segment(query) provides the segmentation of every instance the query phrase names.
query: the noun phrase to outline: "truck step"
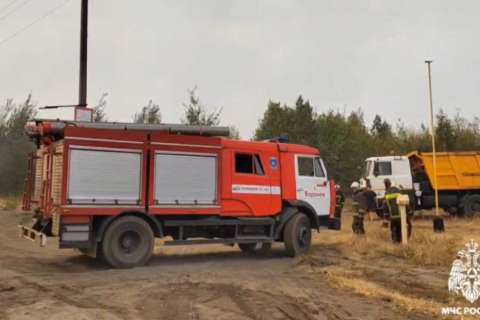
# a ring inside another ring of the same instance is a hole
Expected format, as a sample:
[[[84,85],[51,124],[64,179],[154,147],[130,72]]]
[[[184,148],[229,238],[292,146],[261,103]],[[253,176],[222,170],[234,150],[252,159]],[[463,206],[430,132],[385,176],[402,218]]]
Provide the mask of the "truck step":
[[[238,225],[267,225],[269,226],[274,224],[275,220],[271,218],[243,218],[233,219],[211,218],[206,219],[184,220],[171,220],[165,221],[165,226],[169,227],[192,226],[222,226],[229,225],[233,226]]]
[[[267,237],[250,237],[248,238],[226,239],[203,239],[181,240],[177,240],[167,241],[163,244],[167,246],[184,245],[191,245],[212,244],[227,244],[244,243],[261,242],[265,243],[269,243],[273,242],[273,238]]]

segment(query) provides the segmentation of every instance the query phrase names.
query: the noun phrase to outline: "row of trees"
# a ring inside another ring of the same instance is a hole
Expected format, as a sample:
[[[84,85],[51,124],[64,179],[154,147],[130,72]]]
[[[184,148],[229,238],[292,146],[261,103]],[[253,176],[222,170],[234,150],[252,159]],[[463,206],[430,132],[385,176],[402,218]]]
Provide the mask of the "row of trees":
[[[431,139],[428,128],[423,125],[416,129],[409,128],[399,121],[393,125],[377,114],[372,124],[367,124],[361,109],[346,113],[332,109],[321,113],[315,113],[309,101],[300,96],[293,106],[270,101],[266,110],[255,132],[254,139],[261,140],[281,136],[288,136],[290,142],[313,146],[320,149],[331,176],[341,184],[345,186],[361,175],[365,158],[375,155],[404,154],[412,150],[427,151],[431,150]],[[30,94],[23,103],[17,104],[9,98],[0,109],[0,195],[22,193],[27,154],[35,148],[23,133],[24,124],[36,115],[36,107]],[[459,151],[480,150],[480,120],[476,118],[469,120],[457,115],[450,117],[441,110],[437,115],[437,148],[441,151]],[[221,108],[210,111],[201,103],[195,88],[189,91],[189,101],[183,105],[184,114],[180,121],[185,124],[215,126],[221,123]],[[132,117],[132,123],[162,123],[160,106],[151,100]],[[94,109],[94,121],[106,121],[108,117],[106,112],[108,94],[104,93]],[[238,138],[238,130],[231,126],[232,138]]]
[[[364,115],[361,109],[346,113],[332,109],[321,113],[315,113],[309,101],[304,99],[300,96],[293,107],[270,101],[263,117],[260,121],[255,133],[255,139],[260,140],[278,136],[288,136],[290,142],[309,145],[319,148],[331,176],[344,187],[362,175],[364,161],[368,157],[395,154],[405,154],[411,151],[431,151],[431,137],[428,126],[422,125],[418,129],[408,128],[400,119],[394,126],[377,114],[371,124],[367,124],[364,119]],[[442,151],[463,151],[480,150],[480,120],[476,118],[469,120],[458,114],[450,118],[441,110],[436,117],[437,150]]]

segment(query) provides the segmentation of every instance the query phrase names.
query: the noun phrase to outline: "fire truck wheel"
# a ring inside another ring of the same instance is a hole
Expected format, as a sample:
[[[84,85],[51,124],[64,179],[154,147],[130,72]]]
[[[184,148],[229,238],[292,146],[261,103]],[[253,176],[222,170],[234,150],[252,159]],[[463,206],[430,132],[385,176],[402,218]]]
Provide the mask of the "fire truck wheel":
[[[139,217],[131,216],[123,216],[112,222],[106,231],[102,244],[103,257],[107,263],[116,268],[131,268],[137,266],[143,265],[150,259],[154,245],[154,235],[152,230],[148,223]]]
[[[266,243],[259,242],[255,243],[238,243],[239,248],[244,252],[249,253],[259,253],[261,254],[266,253],[271,250],[272,244],[270,243]]]
[[[298,213],[288,221],[283,234],[286,251],[288,256],[294,257],[302,254],[306,252],[310,248],[311,240],[311,224],[309,219],[306,215],[302,213]]]

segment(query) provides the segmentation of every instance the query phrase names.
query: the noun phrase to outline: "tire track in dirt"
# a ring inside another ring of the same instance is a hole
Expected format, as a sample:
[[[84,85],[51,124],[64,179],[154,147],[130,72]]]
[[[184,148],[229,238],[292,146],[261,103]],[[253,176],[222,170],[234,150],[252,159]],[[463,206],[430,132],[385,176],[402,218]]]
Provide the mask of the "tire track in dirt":
[[[112,314],[121,319],[131,319],[127,315],[126,317],[124,309],[103,303],[90,296],[86,296],[83,290],[78,290],[72,287],[61,284],[57,286],[53,285],[48,286],[26,278],[25,276],[18,275],[10,279],[14,284],[11,285],[12,291],[19,290],[28,290],[33,289],[34,293],[30,296],[35,296],[35,300],[42,299],[50,299],[57,301],[82,309],[100,309]],[[14,302],[16,299],[9,298],[10,302],[9,307],[13,307],[17,304],[22,305]]]

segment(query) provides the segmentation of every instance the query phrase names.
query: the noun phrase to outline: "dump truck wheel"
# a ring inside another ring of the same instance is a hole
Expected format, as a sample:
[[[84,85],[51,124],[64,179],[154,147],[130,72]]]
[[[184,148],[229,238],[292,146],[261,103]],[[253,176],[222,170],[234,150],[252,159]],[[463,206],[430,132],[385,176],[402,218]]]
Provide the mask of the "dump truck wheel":
[[[271,243],[267,243],[257,242],[255,243],[238,243],[239,248],[244,252],[249,253],[262,254],[266,253],[271,250],[272,245]]]
[[[112,222],[107,229],[102,244],[103,257],[107,263],[116,268],[131,268],[137,266],[143,265],[150,259],[154,245],[154,235],[152,229],[146,221],[138,217],[132,216],[124,216]]]
[[[304,253],[309,250],[311,243],[311,225],[310,220],[304,213],[299,213],[293,217],[288,221],[284,230],[284,242],[287,255],[293,257],[300,255]]]
[[[465,198],[464,203],[464,211],[466,216],[472,216],[478,214],[480,214],[480,195],[474,194],[476,195],[470,195]]]

